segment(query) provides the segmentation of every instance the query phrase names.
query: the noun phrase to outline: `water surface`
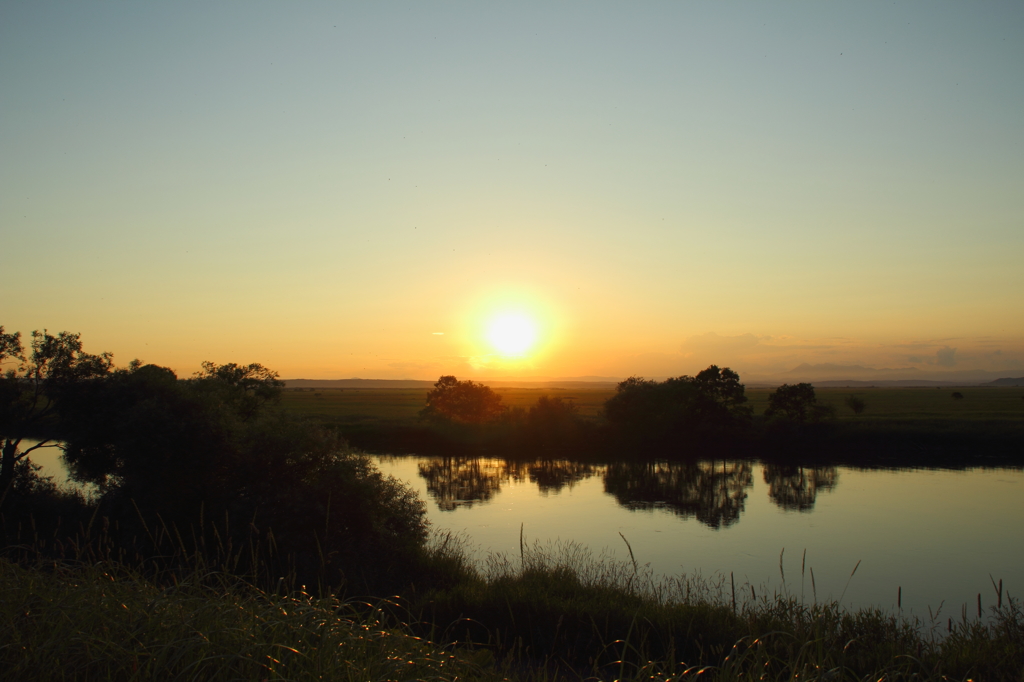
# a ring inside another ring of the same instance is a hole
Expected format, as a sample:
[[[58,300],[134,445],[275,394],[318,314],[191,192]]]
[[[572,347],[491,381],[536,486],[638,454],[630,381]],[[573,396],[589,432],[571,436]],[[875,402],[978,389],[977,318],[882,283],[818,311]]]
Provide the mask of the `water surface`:
[[[934,470],[860,470],[843,467],[797,468],[736,461],[597,465],[565,461],[509,462],[498,458],[374,457],[380,469],[408,482],[427,503],[429,518],[435,528],[467,534],[479,558],[492,551],[518,555],[521,527],[528,542],[571,541],[626,559],[629,555],[620,533],[628,540],[638,561],[660,574],[697,573],[707,576],[734,574],[737,585],[753,584],[758,591],[786,589],[813,602],[812,569],[818,599],[840,599],[849,607],[874,606],[895,610],[900,587],[903,612],[927,618],[941,609],[939,620],[960,616],[963,607],[976,617],[979,592],[985,609],[995,603],[990,574],[1015,596],[1024,586],[1024,472],[1012,469]],[[786,579],[783,586],[780,552]]]
[[[624,560],[629,557],[622,535],[629,541],[637,560],[663,575],[697,573],[707,577],[734,575],[737,586],[753,585],[757,591],[785,589],[807,599],[840,599],[847,606],[897,609],[897,591],[901,588],[903,612],[927,619],[941,608],[939,620],[959,616],[964,608],[976,616],[979,592],[985,609],[995,603],[992,577],[1014,596],[1024,591],[1024,472],[1018,469],[932,470],[861,470],[845,467],[801,468],[722,460],[694,463],[594,464],[564,460],[508,461],[503,459],[373,456],[381,470],[407,482],[425,501],[433,528],[467,535],[477,559],[496,551],[518,556],[521,528],[528,542],[571,541]],[[69,484],[58,447],[34,451],[30,457],[60,484]],[[779,569],[781,553],[786,585]]]

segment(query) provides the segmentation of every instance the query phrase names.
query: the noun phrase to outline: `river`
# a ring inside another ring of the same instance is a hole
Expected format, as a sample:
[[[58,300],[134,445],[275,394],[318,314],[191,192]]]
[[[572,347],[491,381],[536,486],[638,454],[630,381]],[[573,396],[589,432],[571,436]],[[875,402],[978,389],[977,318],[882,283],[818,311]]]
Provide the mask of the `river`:
[[[464,535],[477,559],[497,551],[518,557],[521,530],[528,543],[575,542],[620,560],[629,559],[627,540],[637,561],[660,575],[693,574],[735,581],[738,591],[787,591],[808,601],[839,598],[846,607],[878,607],[944,623],[947,617],[976,616],[979,593],[985,610],[997,602],[993,582],[1003,581],[1004,594],[1018,595],[1024,584],[1024,474],[1019,469],[916,470],[867,470],[844,467],[797,468],[738,461],[596,465],[569,461],[511,462],[499,459],[376,456],[380,469],[408,483],[427,501],[428,516],[435,529]]]
[[[596,464],[563,460],[512,461],[488,458],[453,458],[374,455],[373,460],[382,471],[408,483],[427,504],[427,514],[434,530],[462,535],[477,561],[499,552],[518,558],[521,533],[528,544],[577,543],[599,556],[628,561],[630,547],[639,565],[648,564],[656,575],[699,575],[713,581],[734,581],[741,594],[785,591],[807,601],[837,599],[848,607],[877,607],[941,623],[964,612],[976,617],[979,593],[985,612],[998,599],[993,584],[1002,580],[1004,595],[1019,595],[1024,587],[1024,472],[1020,469],[859,469],[847,467],[797,468],[746,461],[669,462]],[[58,448],[44,448],[30,455],[58,484],[68,484]]]

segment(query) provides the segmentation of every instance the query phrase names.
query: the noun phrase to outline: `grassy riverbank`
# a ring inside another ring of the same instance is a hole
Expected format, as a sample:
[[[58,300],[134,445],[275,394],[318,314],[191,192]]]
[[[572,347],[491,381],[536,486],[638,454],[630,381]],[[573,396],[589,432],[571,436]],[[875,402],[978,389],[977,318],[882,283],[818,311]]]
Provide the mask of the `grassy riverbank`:
[[[967,387],[959,388],[816,388],[819,402],[835,407],[837,419],[842,422],[909,421],[1015,421],[1024,420],[1024,389],[1000,387]],[[409,425],[419,423],[418,415],[425,405],[428,389],[361,388],[327,389],[287,389],[282,392],[283,405],[291,413],[341,424],[376,423]],[[615,394],[615,388],[586,389],[516,388],[499,387],[494,390],[508,407],[530,408],[543,395],[573,401],[579,408],[579,415],[596,420],[606,400]],[[763,415],[772,388],[747,388],[745,392],[755,416]],[[851,394],[866,403],[865,411],[858,416],[844,404]],[[959,392],[964,398],[952,399],[952,392]]]
[[[137,680],[160,679],[219,680],[456,680],[704,679],[717,680],[1020,680],[1024,674],[1024,612],[1007,594],[983,619],[974,615],[927,624],[874,610],[846,611],[834,603],[807,604],[788,594],[758,594],[755,587],[683,577],[658,581],[636,564],[596,561],[583,549],[568,544],[551,553],[525,547],[518,557],[492,557],[483,570],[471,569],[457,546],[441,542],[433,545],[434,559],[452,568],[446,585],[410,585],[405,595],[384,600],[348,600],[313,596],[300,589],[278,594],[261,591],[239,578],[209,570],[199,561],[191,573],[145,575],[111,562],[20,565],[0,559],[0,665],[11,680]]]
[[[1013,466],[1024,464],[1024,390],[1016,388],[968,387],[955,390],[964,397],[953,399],[954,389],[914,388],[818,388],[818,402],[833,409],[835,418],[806,428],[789,431],[774,429],[763,418],[771,389],[746,389],[753,415],[752,428],[715,455],[862,466]],[[418,419],[425,403],[426,389],[325,389],[283,390],[282,407],[288,412],[336,428],[354,445],[373,452],[414,452],[420,454],[499,454],[513,457],[527,451],[532,456],[545,450],[578,458],[622,458],[631,452],[630,443],[618,440],[602,421],[601,410],[615,389],[567,389],[497,388],[503,404],[513,409],[528,410],[543,395],[572,401],[579,409],[577,415],[583,428],[551,438],[545,433],[525,434],[509,421],[469,428],[450,428]],[[674,448],[640,448],[633,454],[671,456]],[[853,395],[867,406],[857,415],[845,403]],[[718,446],[705,442],[696,454],[704,457]]]

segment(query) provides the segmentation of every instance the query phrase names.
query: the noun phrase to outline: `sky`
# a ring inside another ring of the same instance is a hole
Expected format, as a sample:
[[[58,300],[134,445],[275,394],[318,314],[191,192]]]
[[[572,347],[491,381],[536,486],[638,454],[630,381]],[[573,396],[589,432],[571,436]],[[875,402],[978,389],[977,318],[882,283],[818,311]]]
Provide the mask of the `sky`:
[[[204,362],[260,362],[288,378],[664,377],[695,373],[712,363],[733,367],[744,377],[781,376],[801,364],[906,369],[927,373],[979,370],[1007,374],[1024,368],[1024,3],[416,2],[1,3],[0,12],[0,322],[7,331],[79,331],[88,351],[111,351],[122,366],[135,357],[190,375]],[[491,322],[503,315],[528,320],[535,343],[513,356],[492,342]]]

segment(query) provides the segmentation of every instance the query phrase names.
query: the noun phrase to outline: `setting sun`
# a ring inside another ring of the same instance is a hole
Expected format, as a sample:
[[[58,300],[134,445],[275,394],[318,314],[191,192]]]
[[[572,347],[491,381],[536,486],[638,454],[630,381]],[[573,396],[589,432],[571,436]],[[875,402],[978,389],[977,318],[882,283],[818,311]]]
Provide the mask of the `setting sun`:
[[[488,340],[500,354],[507,356],[523,356],[530,350],[537,340],[537,327],[534,321],[525,315],[517,313],[505,313],[494,317],[488,325],[486,335]]]

